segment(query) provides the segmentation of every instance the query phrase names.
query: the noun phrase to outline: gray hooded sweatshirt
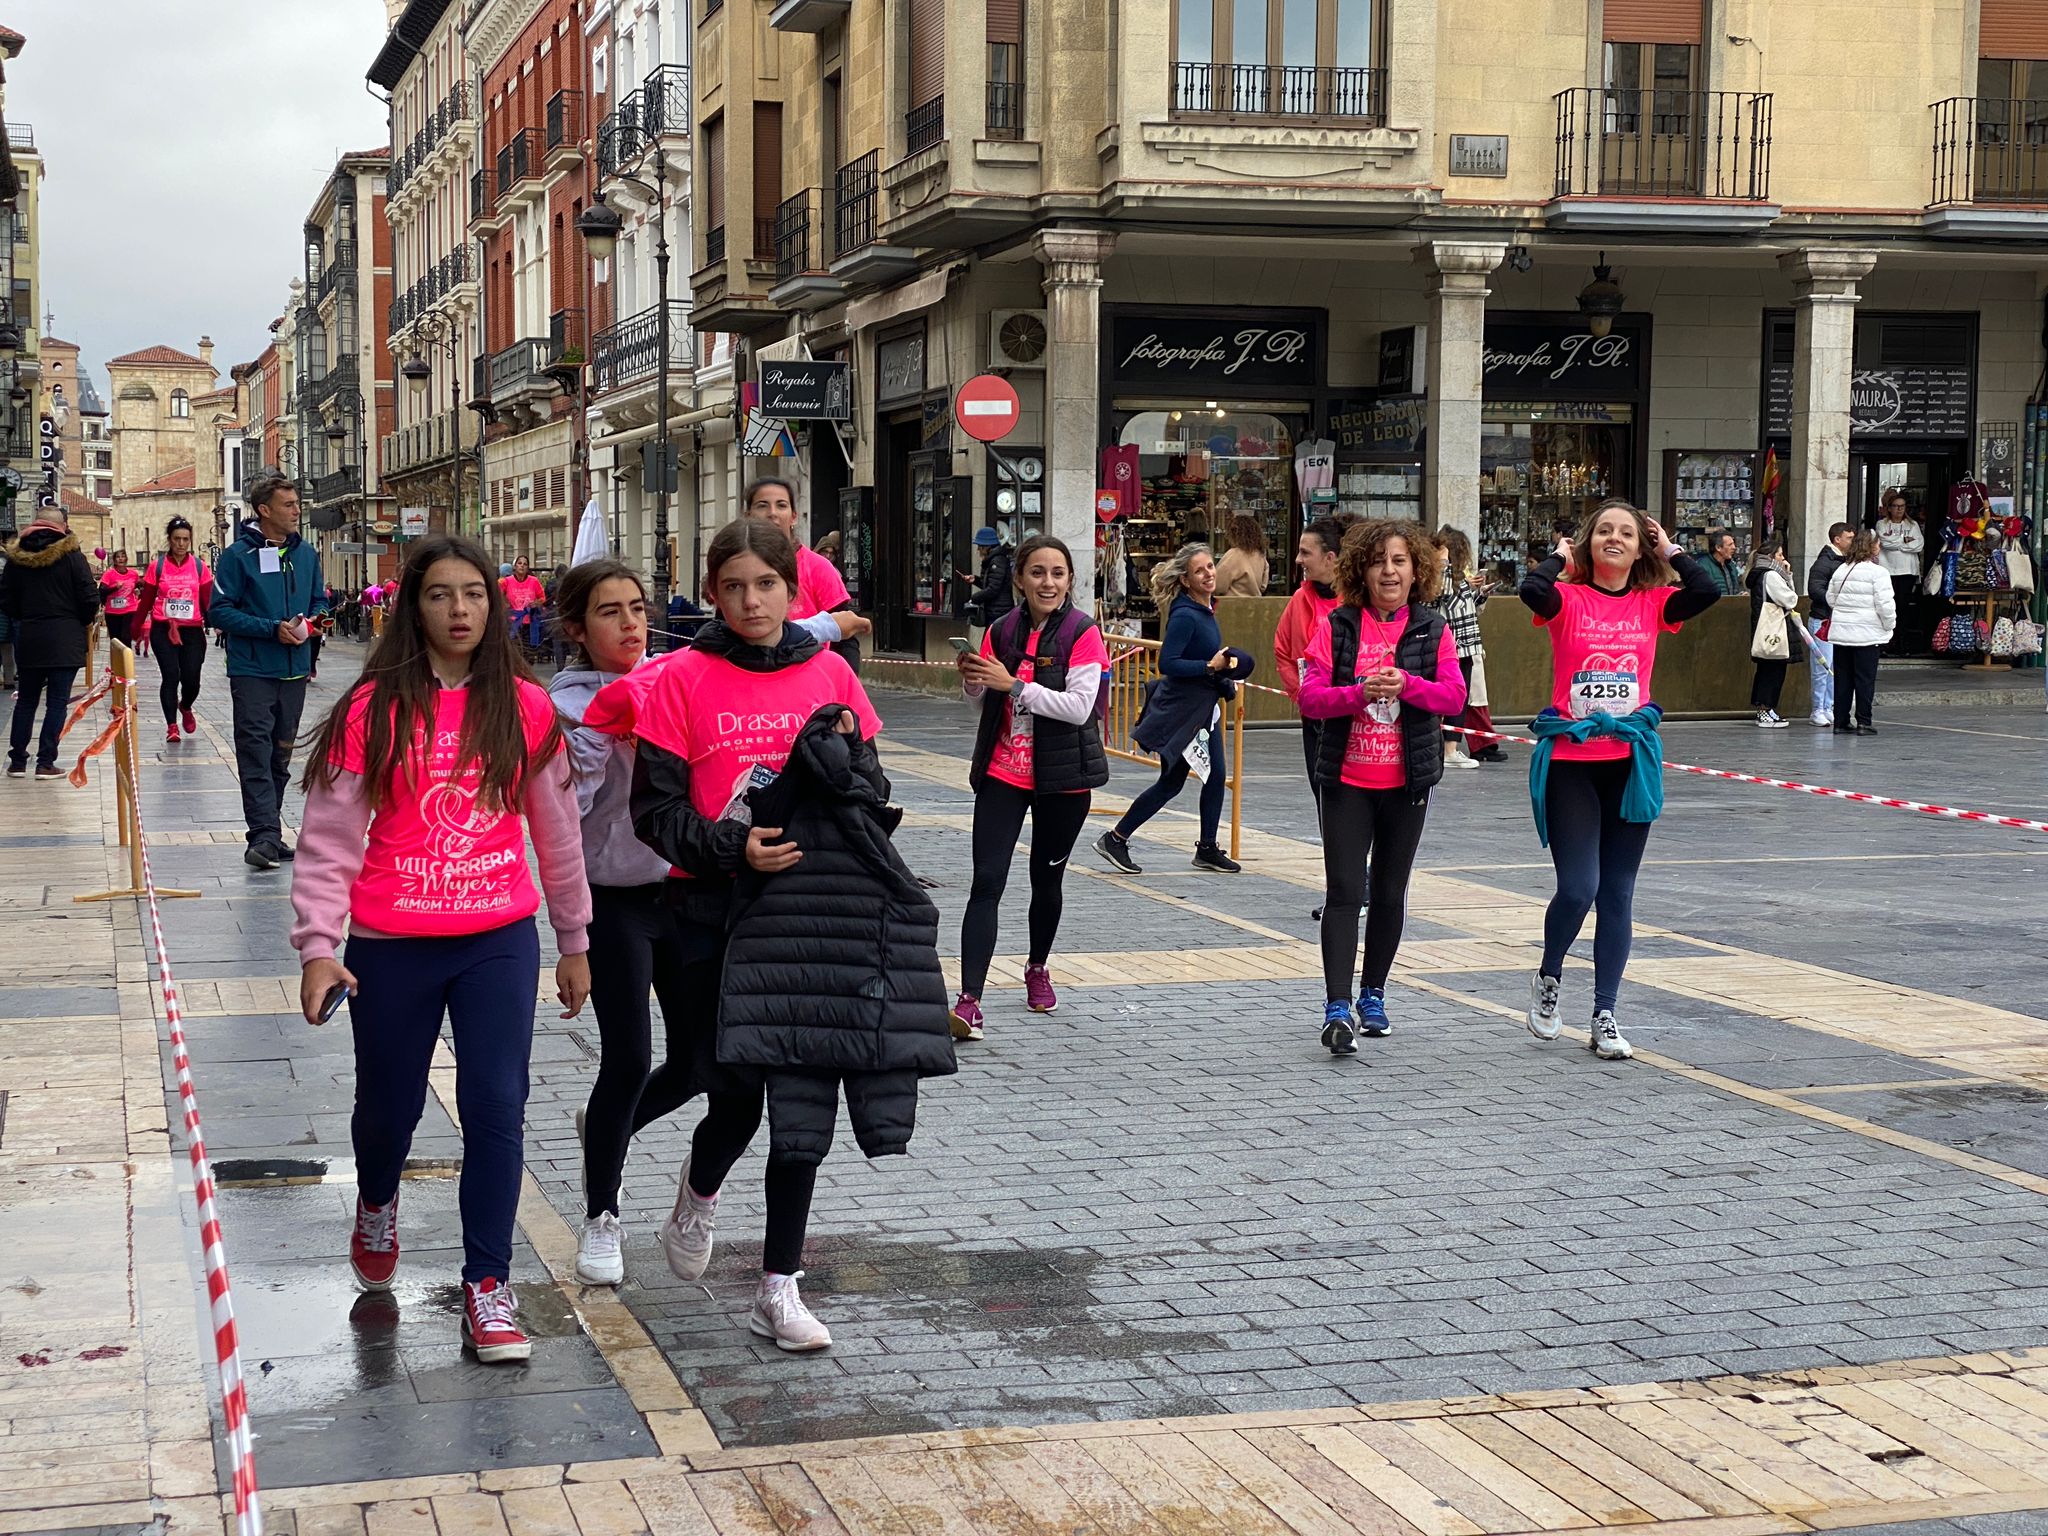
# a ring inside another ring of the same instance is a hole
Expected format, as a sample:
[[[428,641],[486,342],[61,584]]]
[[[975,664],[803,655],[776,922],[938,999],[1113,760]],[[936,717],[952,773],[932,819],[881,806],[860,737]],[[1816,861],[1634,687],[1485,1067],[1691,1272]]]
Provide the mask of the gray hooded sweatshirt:
[[[582,842],[588,883],[594,886],[631,887],[662,882],[669,874],[668,861],[638,840],[632,828],[629,802],[634,762],[633,744],[575,724],[565,731],[582,823]],[[597,691],[619,675],[572,667],[558,672],[549,685],[549,694],[562,716],[580,723]]]

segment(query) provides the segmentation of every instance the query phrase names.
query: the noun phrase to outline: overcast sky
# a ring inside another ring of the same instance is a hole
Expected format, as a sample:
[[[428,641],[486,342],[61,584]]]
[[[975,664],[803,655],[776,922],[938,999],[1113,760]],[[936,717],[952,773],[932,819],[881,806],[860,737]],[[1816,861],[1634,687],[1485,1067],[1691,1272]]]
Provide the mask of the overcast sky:
[[[364,76],[385,36],[383,0],[0,0],[0,21],[26,36],[25,51],[7,66],[5,118],[31,126],[48,171],[42,202],[40,305],[55,312],[55,335],[78,343],[103,395],[106,358],[160,342],[192,352],[202,334],[212,336],[222,384],[230,365],[259,355],[303,259],[300,229],[339,153],[387,143],[385,108],[368,93]]]

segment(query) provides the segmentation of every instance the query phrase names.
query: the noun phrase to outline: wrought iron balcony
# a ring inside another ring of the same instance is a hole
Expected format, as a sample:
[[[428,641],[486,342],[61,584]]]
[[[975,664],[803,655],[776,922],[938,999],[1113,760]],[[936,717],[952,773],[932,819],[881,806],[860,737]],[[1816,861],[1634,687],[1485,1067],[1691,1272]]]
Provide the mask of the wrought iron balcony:
[[[639,89],[642,129],[650,138],[666,134],[688,134],[691,126],[690,68],[683,64],[662,64],[650,71]]]
[[[878,234],[879,152],[873,151],[839,168],[835,176],[834,255],[840,257],[874,242]]]
[[[990,140],[1017,140],[1022,138],[1024,119],[1024,83],[1021,79],[989,80],[986,87],[985,134]]]
[[[348,497],[362,495],[364,486],[361,466],[345,465],[339,469],[319,476],[312,481],[310,501],[316,504],[334,503]]]
[[[575,352],[582,352],[582,311],[558,311],[551,321],[550,335],[524,338],[490,356],[487,398],[495,404],[517,397],[553,396],[558,390],[550,371],[560,364],[573,339]]]
[[[334,400],[357,394],[360,382],[357,362],[352,356],[338,360],[310,383],[306,398],[310,407],[317,410]]]
[[[654,306],[592,335],[590,357],[592,394],[599,395],[658,375],[660,359],[660,306]],[[672,378],[686,375],[692,365],[691,342],[694,334],[689,325],[689,306],[684,300],[668,300],[668,360]]]
[[[1935,122],[1932,203],[2048,204],[2048,100],[1957,97],[1932,104]]]
[[[716,266],[722,264],[726,257],[726,232],[723,224],[708,229],[706,233],[706,266]]]
[[[518,186],[538,176],[543,166],[543,145],[539,129],[527,128],[517,131],[497,153],[495,165],[495,190],[497,199],[502,201]]]
[[[470,214],[472,219],[482,219],[494,210],[495,202],[491,171],[479,169],[472,173],[470,183]]]
[[[585,311],[580,308],[566,308],[553,313],[550,319],[549,337],[551,349],[551,364],[577,365],[586,359]]]
[[[906,155],[915,155],[940,143],[944,137],[944,97],[941,95],[913,108],[906,114]]]
[[[1555,195],[1765,202],[1769,198],[1772,98],[1768,93],[1575,88],[1555,96],[1557,122]]]
[[[547,102],[545,136],[546,148],[550,157],[565,151],[573,151],[579,148],[583,133],[583,92],[565,89],[556,92]]]
[[[630,168],[644,151],[647,140],[640,126],[641,101],[637,94],[629,93],[621,99],[616,108],[601,121],[596,135],[596,152],[600,180],[608,179]]]
[[[1175,62],[1171,104],[1173,115],[1266,121],[1330,120],[1352,125],[1384,125],[1387,71],[1373,68]]]
[[[804,273],[822,271],[829,265],[830,255],[826,249],[829,226],[823,216],[823,201],[820,189],[808,189],[784,200],[779,206],[775,217],[773,242],[776,280],[779,284]]]
[[[31,125],[18,122],[10,122],[6,124],[8,144],[10,148],[31,150],[35,149],[33,130]]]
[[[340,240],[333,246],[333,258],[321,272],[317,292],[317,300],[324,300],[341,282],[353,279],[356,269],[356,243],[351,240]]]
[[[773,263],[776,258],[776,219],[774,215],[756,216],[753,220],[753,240],[750,258],[757,263]]]

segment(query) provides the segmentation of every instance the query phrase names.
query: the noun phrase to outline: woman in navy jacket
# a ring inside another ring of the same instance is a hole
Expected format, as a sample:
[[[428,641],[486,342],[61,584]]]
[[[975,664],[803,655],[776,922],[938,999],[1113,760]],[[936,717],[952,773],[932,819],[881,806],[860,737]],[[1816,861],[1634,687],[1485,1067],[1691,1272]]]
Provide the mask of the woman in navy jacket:
[[[1217,837],[1227,784],[1220,752],[1220,702],[1235,697],[1237,679],[1249,677],[1255,664],[1249,653],[1225,648],[1214,613],[1216,564],[1206,544],[1191,543],[1153,568],[1150,579],[1152,597],[1166,624],[1159,654],[1160,679],[1151,685],[1133,735],[1138,745],[1161,755],[1161,777],[1135,799],[1115,827],[1096,840],[1094,847],[1113,867],[1129,875],[1143,872],[1130,857],[1128,839],[1181,791],[1191,772],[1187,749],[1201,738],[1208,752],[1210,767],[1200,795],[1200,836],[1192,864],[1198,869],[1235,874],[1242,867],[1219,849]]]

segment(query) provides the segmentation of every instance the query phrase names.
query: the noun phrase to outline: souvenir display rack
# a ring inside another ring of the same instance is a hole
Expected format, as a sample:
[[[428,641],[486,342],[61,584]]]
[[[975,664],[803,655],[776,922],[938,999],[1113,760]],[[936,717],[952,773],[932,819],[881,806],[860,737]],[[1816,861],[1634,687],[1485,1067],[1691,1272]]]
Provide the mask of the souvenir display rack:
[[[1674,449],[1665,451],[1662,507],[1671,520],[1666,532],[1690,551],[1705,553],[1704,537],[1709,528],[1721,527],[1736,535],[1737,558],[1746,561],[1754,544],[1753,518],[1756,505],[1758,454],[1753,450]]]

